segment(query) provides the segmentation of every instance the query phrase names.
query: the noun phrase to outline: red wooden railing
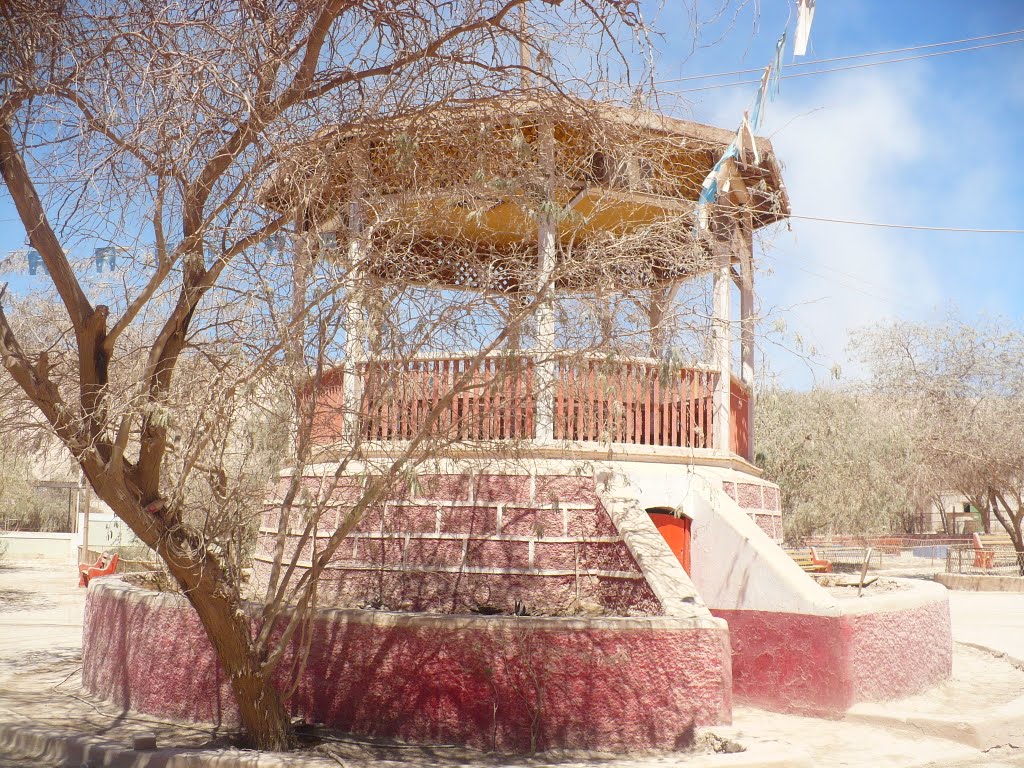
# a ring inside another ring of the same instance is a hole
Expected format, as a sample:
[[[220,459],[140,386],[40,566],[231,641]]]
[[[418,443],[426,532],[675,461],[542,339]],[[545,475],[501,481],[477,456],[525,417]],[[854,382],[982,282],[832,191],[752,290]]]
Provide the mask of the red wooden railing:
[[[324,373],[320,381],[319,394],[312,413],[310,439],[314,445],[328,444],[338,439],[341,434],[343,426],[342,416],[344,403],[343,383],[344,371],[341,366]],[[303,394],[303,400],[308,403],[309,386]]]
[[[471,358],[438,358],[391,362],[373,362],[361,367],[364,385],[361,419],[362,438],[372,440],[408,440],[426,430],[428,435],[458,441],[524,439],[533,437],[535,412],[533,379],[534,363],[531,358],[499,356],[476,362]]]
[[[750,412],[750,395],[749,388],[734,376],[731,380],[730,395],[731,422],[730,427],[730,448],[733,453],[746,459],[752,461],[749,424]]]
[[[713,394],[718,376],[716,372],[685,368],[671,368],[661,363],[614,360],[583,360],[569,359],[559,361],[556,381],[554,431],[554,439],[681,447],[708,447],[712,446]]]
[[[384,441],[407,440],[424,432],[429,436],[454,441],[537,439],[537,363],[532,357],[498,355],[479,361],[470,356],[364,363],[357,368],[363,384],[359,420],[363,440]],[[713,393],[720,374],[710,370],[669,366],[657,361],[564,357],[553,362],[553,438],[559,440],[695,448],[713,447]],[[339,369],[326,376],[313,421],[313,440],[323,445],[341,438],[343,394],[341,373]],[[733,382],[732,409],[739,419],[747,414],[745,392]],[[746,422],[733,428],[732,448],[746,450]]]

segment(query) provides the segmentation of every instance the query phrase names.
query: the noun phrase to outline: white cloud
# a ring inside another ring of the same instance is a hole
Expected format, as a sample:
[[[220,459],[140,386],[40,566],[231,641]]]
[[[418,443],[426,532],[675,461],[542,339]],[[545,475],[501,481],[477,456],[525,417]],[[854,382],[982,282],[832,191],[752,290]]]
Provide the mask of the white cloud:
[[[782,162],[793,213],[864,221],[913,222],[929,220],[922,189],[924,167],[940,147],[940,134],[921,109],[927,95],[920,77],[904,72],[900,76],[878,73],[824,79],[789,97],[784,92],[793,81],[783,82],[783,95],[772,104],[761,132],[769,135]],[[809,367],[803,359],[779,346],[764,344],[771,366],[787,385],[804,386],[828,376],[833,363],[842,366],[845,375],[855,373],[845,353],[849,331],[889,316],[926,316],[942,298],[934,266],[920,240],[901,231],[794,220],[791,233],[783,230],[766,240],[761,265],[772,271],[760,278],[759,295],[764,312],[784,318],[792,342],[794,334],[818,351],[817,363]],[[736,123],[744,104],[734,98],[730,104],[717,105],[713,120],[724,125]]]

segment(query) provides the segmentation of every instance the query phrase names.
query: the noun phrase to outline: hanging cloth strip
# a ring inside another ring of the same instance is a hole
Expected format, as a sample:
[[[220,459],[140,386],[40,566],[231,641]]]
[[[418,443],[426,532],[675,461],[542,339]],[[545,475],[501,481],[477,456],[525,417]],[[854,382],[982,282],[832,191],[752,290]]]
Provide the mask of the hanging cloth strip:
[[[766,95],[767,95],[772,66],[766,66],[762,75],[760,84],[752,110],[751,122],[755,130],[759,127],[762,107]]]
[[[718,185],[719,175],[726,160],[738,154],[737,142],[735,138],[727,148],[725,152],[713,167],[705,179],[702,185],[696,209],[696,219],[695,226],[698,233],[708,228],[708,205],[716,201],[718,194]]]
[[[34,249],[29,249],[26,254],[27,258],[28,268],[29,275],[36,275],[39,268],[42,267],[44,275],[48,273],[47,269],[39,253]]]
[[[104,264],[108,266],[108,271],[115,271],[117,264],[117,249],[111,245],[94,249],[94,255],[95,269],[97,273],[102,273]]]
[[[760,156],[753,131],[746,111],[735,136],[703,182],[697,206],[697,231],[706,229],[708,224],[708,205],[715,202],[720,192],[728,192],[728,182],[735,170],[735,166],[727,161],[734,160],[742,161],[748,150],[752,151],[756,162],[760,163]]]
[[[794,47],[793,56],[805,56],[815,9],[815,0],[797,0],[798,10],[798,16],[796,30],[794,40]]]
[[[745,112],[737,134],[703,181],[695,212],[696,216],[695,228],[698,233],[707,228],[708,222],[707,206],[715,202],[718,196],[722,180],[723,168],[729,159],[742,159],[748,144],[754,155],[756,163],[761,161],[754,137],[754,131],[758,129],[763,115],[765,99],[771,99],[778,94],[783,53],[787,35],[784,31],[776,43],[775,53],[771,62],[764,70],[752,110],[752,118]]]
[[[744,112],[743,120],[742,120],[739,131],[740,135],[744,136],[744,142],[749,141],[749,148],[752,152],[756,164],[760,164],[761,158],[757,145],[754,130],[748,116],[748,112]],[[740,153],[742,159],[744,152],[742,147]]]
[[[774,58],[771,65],[772,73],[771,77],[773,88],[773,96],[777,96],[780,90],[781,74],[783,63],[783,57],[784,49],[788,33],[784,31],[777,41]]]

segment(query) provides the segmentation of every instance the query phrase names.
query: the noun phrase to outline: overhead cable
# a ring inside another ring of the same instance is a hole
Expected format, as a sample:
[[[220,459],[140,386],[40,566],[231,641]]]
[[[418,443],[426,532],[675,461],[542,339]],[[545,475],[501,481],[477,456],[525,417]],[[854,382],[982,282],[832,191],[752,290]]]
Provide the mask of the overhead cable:
[[[885,228],[930,231],[993,234],[1024,234],[1024,229],[1004,229],[1000,228],[994,229],[983,228],[949,227],[887,223],[835,218],[790,214],[787,218],[814,221]]]
[[[780,79],[789,79],[865,68],[928,58],[983,49],[1024,42],[1024,37],[1014,39],[945,51],[873,62],[787,74],[782,74]],[[732,87],[760,83],[760,79],[749,79],[726,83],[722,83],[676,90],[675,93],[684,93]]]
[[[946,46],[1010,36],[1024,34],[1024,28],[1011,31],[944,42],[925,44],[889,50],[854,54],[832,58],[798,61],[788,64],[785,68],[802,67],[880,56]],[[681,82],[746,74],[759,73],[763,71],[763,67],[754,68],[724,72],[700,74],[657,80],[657,84]]]

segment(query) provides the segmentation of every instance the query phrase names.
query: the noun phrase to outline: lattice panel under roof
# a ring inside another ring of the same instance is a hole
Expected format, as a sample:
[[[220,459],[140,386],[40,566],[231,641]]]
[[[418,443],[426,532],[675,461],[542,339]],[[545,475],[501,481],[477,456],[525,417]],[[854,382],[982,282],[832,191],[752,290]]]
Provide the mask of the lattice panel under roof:
[[[421,285],[441,284],[450,287],[470,290],[502,293],[517,290],[525,275],[533,274],[534,256],[523,253],[499,254],[493,251],[477,249],[469,242],[432,241],[428,243],[420,242],[411,245],[408,251],[388,259],[371,259],[368,265],[370,273],[383,280]]]

